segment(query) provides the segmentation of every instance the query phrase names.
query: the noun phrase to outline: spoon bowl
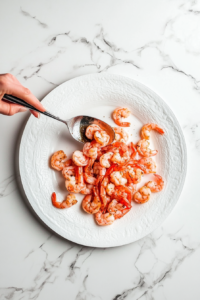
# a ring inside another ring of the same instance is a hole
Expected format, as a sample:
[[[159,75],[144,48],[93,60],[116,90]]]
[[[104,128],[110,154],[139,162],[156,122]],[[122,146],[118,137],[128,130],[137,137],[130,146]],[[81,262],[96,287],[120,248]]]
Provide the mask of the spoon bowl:
[[[112,127],[105,122],[99,119],[89,116],[78,116],[66,121],[66,123],[71,134],[73,138],[82,143],[91,142],[91,140],[86,137],[85,132],[87,127],[93,124],[97,125],[109,135],[110,139],[108,144],[110,144],[114,141],[115,137],[115,133]]]

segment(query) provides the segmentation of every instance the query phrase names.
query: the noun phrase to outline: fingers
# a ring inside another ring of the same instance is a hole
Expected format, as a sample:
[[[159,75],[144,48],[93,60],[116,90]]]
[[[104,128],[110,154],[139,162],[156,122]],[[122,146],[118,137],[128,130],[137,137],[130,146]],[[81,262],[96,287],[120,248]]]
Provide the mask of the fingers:
[[[40,117],[40,113],[35,111],[30,110],[30,111],[35,117],[39,119]]]
[[[37,108],[38,110],[45,111],[45,109],[41,103],[39,101],[30,91],[30,90],[21,85],[18,81],[13,75],[9,74],[2,74],[4,75],[0,75],[0,88],[1,94],[9,94],[18,97]],[[33,113],[36,117],[37,113],[35,114]],[[0,100],[2,98],[1,96]]]
[[[0,109],[0,113],[6,115],[11,116],[15,114],[20,112],[24,112],[27,111],[27,108],[24,107],[17,104],[12,104],[2,101],[1,102]]]
[[[1,101],[0,110],[0,114],[4,114],[5,115],[11,116],[17,113],[22,112],[26,112],[28,109],[27,108],[20,105],[7,102]],[[30,110],[30,111],[36,118],[40,118],[40,113],[35,111]]]
[[[8,81],[12,83],[19,84],[20,86],[20,83],[17,79],[16,77],[11,74],[7,73],[3,74],[0,74],[0,82],[1,80],[6,78],[6,81]]]

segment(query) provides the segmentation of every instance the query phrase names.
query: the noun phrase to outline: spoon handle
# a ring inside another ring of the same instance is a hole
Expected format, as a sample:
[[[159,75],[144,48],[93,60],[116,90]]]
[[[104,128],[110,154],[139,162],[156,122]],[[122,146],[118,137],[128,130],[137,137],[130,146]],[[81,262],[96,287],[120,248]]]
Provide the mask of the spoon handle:
[[[47,111],[45,111],[43,112],[33,106],[25,101],[21,99],[11,95],[5,94],[4,93],[3,99],[5,99],[5,100],[15,104],[18,104],[31,110],[37,111],[38,112],[42,114],[57,120],[62,122],[66,124],[66,121],[63,120],[53,115]]]

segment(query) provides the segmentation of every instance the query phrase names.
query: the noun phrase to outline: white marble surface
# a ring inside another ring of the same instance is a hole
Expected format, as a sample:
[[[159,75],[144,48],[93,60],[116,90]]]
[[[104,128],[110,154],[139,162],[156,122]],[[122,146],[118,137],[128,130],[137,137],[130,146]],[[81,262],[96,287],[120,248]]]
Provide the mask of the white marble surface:
[[[139,0],[88,0],[84,1],[54,0],[27,1],[23,0],[1,0],[0,5],[0,73],[11,72],[40,99],[58,85],[71,78],[84,74],[104,71],[124,75],[142,82],[157,92],[164,99],[177,115],[184,132],[188,149],[188,173],[184,189],[177,206],[164,224],[150,235],[135,243],[126,246],[110,249],[96,249],[79,246],[54,235],[41,225],[29,210],[24,201],[17,184],[18,174],[17,163],[19,140],[29,113],[22,113],[12,117],[0,116],[0,300],[9,299],[14,300],[25,299],[114,300],[180,300],[200,300],[200,287],[199,283],[200,269],[200,212],[198,167],[200,160],[200,0]]]

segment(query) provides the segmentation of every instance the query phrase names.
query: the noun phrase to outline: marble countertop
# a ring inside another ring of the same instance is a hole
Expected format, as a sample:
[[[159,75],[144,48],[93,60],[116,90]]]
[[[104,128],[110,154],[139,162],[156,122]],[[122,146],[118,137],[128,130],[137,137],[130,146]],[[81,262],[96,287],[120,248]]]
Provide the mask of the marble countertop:
[[[12,117],[0,116],[0,274],[0,300],[8,299],[13,300],[27,299],[50,300],[58,299],[81,300],[180,300],[200,300],[200,286],[199,282],[200,270],[200,204],[198,191],[199,181],[197,168],[200,162],[200,0],[139,0],[104,0],[100,1],[38,0],[34,1],[16,0],[1,0],[0,7],[1,44],[0,49],[0,73],[12,73],[41,100],[50,91],[63,82],[80,75],[101,72],[120,74],[137,80],[147,85],[161,96],[173,110],[179,120],[185,136],[188,152],[188,171],[185,185],[178,203],[173,211],[160,228],[139,241],[122,247],[103,249],[84,247],[58,237],[41,225],[26,205],[17,183],[19,176],[17,166],[19,142],[25,124],[29,116],[29,112],[19,114]]]

